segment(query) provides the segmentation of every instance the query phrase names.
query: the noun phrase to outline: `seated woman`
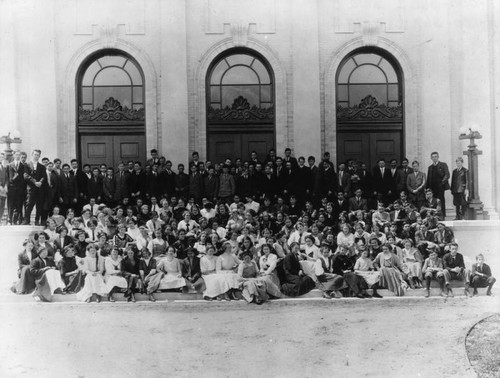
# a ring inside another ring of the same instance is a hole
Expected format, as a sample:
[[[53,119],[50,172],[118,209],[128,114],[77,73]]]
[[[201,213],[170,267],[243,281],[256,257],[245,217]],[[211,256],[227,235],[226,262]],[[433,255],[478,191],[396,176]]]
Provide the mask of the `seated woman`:
[[[253,259],[253,255],[249,252],[242,254],[243,260],[238,267],[238,278],[242,285],[242,297],[249,303],[254,302],[257,304],[261,304],[269,299],[269,296],[276,297],[280,297],[281,293],[278,286],[273,283],[272,281],[262,277],[259,277],[259,271],[256,263]]]
[[[341,245],[338,247],[339,251],[332,257],[332,273],[336,274],[343,277],[344,282],[354,296],[362,299],[369,296],[366,292],[367,287],[364,282],[354,271],[355,262],[353,257],[351,256],[350,251],[347,245]]]
[[[38,255],[41,249],[46,249],[47,251],[47,258],[54,261],[55,251],[53,247],[48,241],[48,235],[43,232],[39,232],[34,235],[35,244],[35,251],[36,251]]]
[[[56,229],[57,229],[57,225],[55,221],[49,218],[46,222],[46,227],[43,232],[47,235],[47,242],[49,242],[53,247],[54,245],[54,240],[59,237],[58,236]]]
[[[31,261],[30,268],[31,274],[35,281],[36,288],[33,296],[38,300],[51,302],[52,296],[56,291],[62,291],[65,287],[58,270],[56,268],[53,260],[48,258],[48,250],[42,247],[38,251],[38,257],[37,257]]]
[[[403,264],[403,270],[405,274],[407,274],[409,283],[411,288],[414,289],[415,287],[420,288],[422,287],[422,263],[423,259],[418,249],[413,247],[413,243],[409,238],[403,241],[404,248],[400,249],[397,254],[399,258]]]
[[[65,221],[65,217],[64,216],[60,214],[60,207],[56,205],[53,209],[52,211],[52,215],[49,219],[53,220],[56,224],[56,227],[59,227],[63,225]]]
[[[200,259],[197,255],[197,250],[194,248],[187,248],[187,257],[181,261],[182,274],[185,279],[192,289],[196,290],[197,292],[202,293],[205,289],[204,281],[201,276]]]
[[[235,272],[240,262],[239,258],[235,256],[232,252],[232,245],[226,241],[222,246],[223,253],[219,256],[216,262],[216,270],[217,274],[221,276],[226,282],[225,287],[229,287],[229,290],[223,293],[218,299],[224,298],[227,302],[232,299],[239,299],[235,291],[239,289],[239,285],[238,276]],[[250,249],[246,251],[255,256],[254,252]]]
[[[97,249],[94,244],[90,244],[87,246],[86,257],[82,259],[82,266],[81,270],[85,273],[85,280],[84,287],[77,294],[77,299],[81,301],[85,301],[86,303],[90,303],[93,296],[96,295],[96,302],[99,303],[102,296],[107,294],[106,286],[103,277],[103,271],[104,265],[99,257],[97,253]]]
[[[119,249],[121,255],[123,254],[125,250],[129,245],[133,245],[135,243],[131,236],[127,234],[126,233],[127,229],[125,225],[123,224],[119,224],[118,227],[118,234],[114,235],[113,240],[113,245]]]
[[[247,252],[251,253],[253,257],[252,258],[257,261],[258,260],[258,256],[257,251],[254,245],[250,236],[245,236],[241,242],[239,251],[238,258],[244,253]]]
[[[135,296],[134,294],[137,290],[137,285],[139,281],[140,276],[139,269],[139,259],[136,257],[135,248],[136,247],[130,246],[126,248],[126,257],[122,259],[121,264],[121,269],[123,277],[126,279],[127,283],[126,291],[124,295],[128,302],[136,302]]]
[[[64,249],[68,246],[73,244],[74,242],[73,238],[68,235],[68,231],[66,227],[64,226],[60,226],[56,229],[57,231],[57,235],[54,241],[55,257],[55,261],[56,263],[61,260],[63,253]]]
[[[332,292],[335,298],[341,298],[342,296],[339,290],[344,288],[344,284],[342,276],[333,273],[332,267],[332,263],[330,259],[330,254],[331,252],[329,246],[324,245],[320,249],[321,254],[315,262],[315,274],[317,278],[319,283],[319,287],[323,292],[323,297],[328,299],[332,299]]]
[[[122,259],[117,248],[113,248],[110,253],[110,255],[104,258],[104,271],[105,269],[104,281],[106,285],[106,290],[108,294],[108,301],[115,302],[113,295],[114,292],[120,289],[127,289],[128,285],[127,280],[123,276],[121,267]]]
[[[303,257],[300,256],[300,244],[297,242],[293,242],[290,246],[290,253],[286,255],[283,261],[283,279],[281,280],[281,290],[285,295],[293,297],[305,294],[315,288],[316,284],[312,278],[304,274],[300,262]]]
[[[349,225],[347,224],[343,224],[341,228],[343,230],[337,236],[337,246],[344,245],[348,247],[350,255],[353,256],[355,253],[355,237],[353,233],[352,233]]]
[[[382,298],[382,296],[377,292],[378,284],[380,277],[380,272],[376,271],[373,265],[372,261],[368,256],[368,251],[366,246],[362,245],[357,248],[361,256],[356,260],[354,267],[354,272],[364,280],[367,286],[373,290],[372,296],[376,298]]]
[[[176,251],[175,251],[174,247],[170,246],[167,249],[166,257],[163,258],[158,262],[157,267],[158,272],[160,272],[164,274],[161,280],[159,287],[160,290],[173,289],[183,288],[187,284],[185,279],[182,276],[181,265],[179,261],[175,256]]]
[[[34,250],[34,243],[30,239],[26,239],[23,244],[24,249],[18,256],[18,277],[19,279],[16,284],[12,287],[12,291],[18,294],[28,294],[32,292],[35,288],[35,280],[32,275],[30,270],[31,262],[36,259],[37,255]]]
[[[74,245],[75,251],[76,256],[80,259],[81,259],[85,258],[88,244],[85,240],[86,236],[85,231],[81,230],[76,233],[76,241]]]
[[[75,257],[75,250],[72,245],[68,245],[63,249],[62,254],[62,258],[59,262],[59,268],[61,276],[66,286],[64,291],[69,294],[79,292],[83,288],[85,279],[83,271],[79,269],[79,267]]]
[[[403,266],[400,259],[396,255],[392,253],[390,244],[382,244],[382,251],[378,254],[373,262],[376,269],[380,271],[379,285],[391,291],[398,296],[404,296],[407,286],[406,282],[404,280]]]
[[[155,302],[154,292],[158,290],[161,280],[163,277],[163,273],[157,271],[157,263],[156,259],[152,257],[151,253],[146,247],[141,250],[142,257],[139,263],[139,273],[141,278],[143,290],[147,293],[151,302]]]
[[[445,291],[445,287],[444,268],[442,260],[438,256],[437,249],[432,248],[428,250],[429,256],[425,261],[423,267],[423,272],[425,281],[426,291],[425,297],[428,298],[430,295],[430,287],[432,279],[438,280],[441,290],[440,294],[442,297],[446,297]]]
[[[99,256],[104,258],[105,257],[109,256],[113,248],[112,243],[108,242],[108,238],[106,234],[104,232],[100,232],[98,235],[98,240],[96,244],[95,242],[95,247],[97,248]]]
[[[261,276],[266,277],[277,286],[278,286],[279,288],[280,284],[276,269],[278,258],[276,254],[272,252],[272,248],[270,244],[264,244],[261,248],[261,256],[259,262],[260,272]]]
[[[163,234],[161,230],[156,230],[154,233],[154,238],[148,242],[147,248],[151,254],[153,258],[158,259],[156,258],[164,257],[166,256],[167,250],[169,245],[163,237]]]

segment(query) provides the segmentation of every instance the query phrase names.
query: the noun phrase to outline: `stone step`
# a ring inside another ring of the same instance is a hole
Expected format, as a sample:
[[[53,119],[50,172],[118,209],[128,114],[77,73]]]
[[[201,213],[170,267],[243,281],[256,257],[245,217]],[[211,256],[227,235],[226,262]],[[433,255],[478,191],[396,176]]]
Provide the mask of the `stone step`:
[[[184,292],[171,292],[158,292],[154,294],[157,302],[170,302],[179,301],[186,302],[203,300],[203,295],[195,292],[182,293]],[[31,302],[35,300],[31,295],[26,295],[20,296],[12,294],[3,295],[0,301],[15,302]],[[76,294],[53,294],[53,302],[61,303],[62,302],[78,302]],[[322,290],[314,289],[308,293],[296,298],[301,300],[308,299],[318,299],[322,298]],[[424,297],[426,292],[425,289],[408,289],[405,294],[405,297]],[[385,298],[390,297],[396,297],[394,293],[386,289],[381,289],[377,292]],[[463,285],[462,287],[454,287],[453,292],[454,296],[459,297],[465,296]],[[136,293],[135,296],[137,302],[149,302],[148,295]],[[115,293],[113,296],[117,302],[126,302],[127,300],[122,293]],[[430,295],[433,297],[440,297],[440,288],[431,288]],[[486,295],[486,288],[480,288],[478,291],[480,296]],[[373,295],[373,290],[370,289],[366,292]],[[107,297],[102,298],[103,303],[107,301]],[[295,299],[293,298],[284,296],[283,299]]]

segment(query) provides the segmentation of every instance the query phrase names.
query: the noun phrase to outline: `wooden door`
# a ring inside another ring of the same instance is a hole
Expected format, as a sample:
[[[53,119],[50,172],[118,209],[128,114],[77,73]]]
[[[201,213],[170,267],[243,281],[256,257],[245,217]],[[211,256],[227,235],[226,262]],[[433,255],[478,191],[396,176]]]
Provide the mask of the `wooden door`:
[[[81,143],[81,160],[82,164],[89,164],[92,166],[96,166],[104,163],[109,166],[114,164],[113,145],[113,136],[109,135],[84,135],[80,137]]]
[[[262,161],[268,153],[269,149],[274,148],[274,133],[229,133],[212,133],[208,135],[208,159],[214,162],[222,162],[227,158],[235,159],[240,158],[244,161],[249,159],[251,152],[255,150]]]
[[[147,157],[146,148],[146,141],[145,135],[113,135],[114,156],[114,160],[113,167],[117,167],[119,162],[122,161],[126,162],[130,160],[139,161],[143,164],[145,163],[145,158]]]
[[[241,152],[240,156],[243,161],[248,160],[252,151],[256,151],[258,157],[260,161],[263,161],[266,156],[271,148],[274,148],[274,135],[271,133],[246,133],[241,135]]]
[[[337,135],[337,162],[344,162],[351,159],[366,163],[370,170],[377,165],[377,160],[381,158],[388,160],[396,158],[400,164],[403,149],[401,143],[401,131],[384,132],[372,131],[361,131],[359,132],[339,132]]]
[[[82,164],[88,164],[95,166],[104,163],[111,167],[116,168],[120,161],[126,162],[130,160],[144,162],[146,157],[146,146],[145,135],[82,135],[80,139],[81,155]]]

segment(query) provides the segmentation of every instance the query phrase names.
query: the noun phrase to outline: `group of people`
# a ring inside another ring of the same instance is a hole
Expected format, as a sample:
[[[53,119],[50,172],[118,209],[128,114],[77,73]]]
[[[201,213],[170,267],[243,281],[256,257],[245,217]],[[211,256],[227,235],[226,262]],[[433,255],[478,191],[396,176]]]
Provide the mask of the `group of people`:
[[[428,297],[432,279],[438,280],[443,297],[453,295],[450,280],[462,280],[467,294],[475,295],[477,287],[488,287],[488,295],[495,281],[481,254],[471,269],[466,269],[452,231],[439,222],[445,217],[444,191],[450,188],[448,166],[440,160],[437,152],[432,153],[427,176],[419,170],[419,162],[413,161],[411,172],[407,158],[400,165],[393,158],[387,168],[382,158],[371,173],[364,164],[354,161],[340,162],[336,170],[327,152],[318,167],[313,156],[294,158],[287,148],[281,158],[272,149],[262,162],[254,151],[248,161],[226,159],[223,163],[202,162],[195,151],[188,165],[189,174],[184,173],[184,164],[178,164],[176,173],[172,169],[172,163],[153,150],[144,168],[140,162],[119,163],[117,171],[105,165],[80,167],[76,159],[65,165],[59,160],[40,159],[41,151],[34,150],[28,163],[26,154],[16,151],[12,163],[2,164],[7,180],[2,181],[8,201],[8,222],[29,224],[32,210],[36,207],[35,223],[46,225],[45,231],[35,233],[26,240],[19,258],[18,280],[11,289],[18,294],[32,293],[40,300],[50,301],[54,292],[75,293],[81,301],[100,301],[103,296],[114,302],[114,292],[123,291],[127,300],[134,302],[137,291],[145,293],[155,302],[154,292],[165,290],[197,291],[207,300],[243,300],[256,303],[283,296],[299,296],[319,287],[326,299],[350,296],[361,298],[380,297],[378,288],[386,288],[398,295],[404,295],[407,289],[425,286]],[[458,219],[464,218],[466,208],[467,171],[458,157],[451,184]]]

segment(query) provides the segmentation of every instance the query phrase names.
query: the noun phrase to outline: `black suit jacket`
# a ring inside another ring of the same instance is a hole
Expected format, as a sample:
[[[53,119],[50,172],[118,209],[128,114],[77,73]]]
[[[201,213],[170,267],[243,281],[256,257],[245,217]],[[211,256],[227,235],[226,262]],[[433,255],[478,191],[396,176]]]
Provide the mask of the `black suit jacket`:
[[[375,167],[373,171],[372,182],[372,189],[378,193],[387,194],[390,189],[391,191],[392,183],[392,176],[389,168],[385,167],[384,173],[383,177],[381,171],[379,167]]]
[[[433,165],[428,166],[427,183],[427,188],[431,188],[435,193],[439,189],[445,190],[449,190],[450,186],[448,181],[450,177],[449,169],[446,163],[442,162],[437,162],[437,172],[434,176],[434,170],[432,169]]]
[[[36,190],[40,189],[35,186],[35,182],[42,182],[46,180],[45,175],[46,169],[44,165],[38,162],[36,169],[34,167],[33,162],[30,162],[25,165],[24,173],[26,174],[25,178],[27,182],[28,188],[32,190]]]
[[[25,170],[25,165],[19,162],[17,170],[15,166],[15,162],[10,162],[7,168],[8,179],[8,183],[9,193],[13,190],[18,191],[24,190],[24,184],[25,184],[23,175]]]
[[[463,271],[465,268],[465,263],[464,265],[463,255],[459,253],[456,254],[455,258],[454,260],[450,253],[448,253],[444,255],[443,260],[443,264],[445,269],[450,270],[456,267],[460,267]]]
[[[451,191],[453,194],[458,193],[464,193],[465,189],[467,189],[468,185],[468,171],[466,168],[462,167],[462,169],[458,170],[459,169],[454,169],[452,173],[451,187]]]
[[[197,279],[201,277],[200,260],[196,255],[191,262],[188,257],[181,261],[182,274],[186,279],[191,276],[191,281],[193,282],[197,280]]]
[[[62,174],[59,178],[60,188],[59,195],[62,199],[62,203],[66,205],[71,204],[74,199],[78,199],[78,190],[76,181],[75,177],[69,174],[67,178],[65,174]]]

